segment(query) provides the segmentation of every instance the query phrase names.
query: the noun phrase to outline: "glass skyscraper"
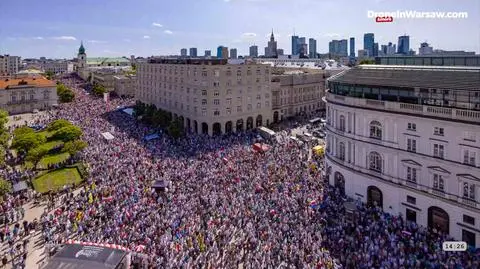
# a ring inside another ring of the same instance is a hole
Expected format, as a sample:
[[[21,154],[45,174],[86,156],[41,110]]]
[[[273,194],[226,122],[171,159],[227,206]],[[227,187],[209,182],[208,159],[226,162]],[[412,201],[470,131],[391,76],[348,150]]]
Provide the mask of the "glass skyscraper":
[[[299,55],[299,37],[295,35],[293,35],[291,40],[292,42],[292,51],[291,55]]]
[[[355,38],[351,37],[350,40],[350,57],[355,57]]]
[[[364,51],[365,49],[368,53],[368,56],[371,57],[373,57],[374,45],[374,34],[372,33],[365,33],[364,36]]]
[[[408,54],[410,49],[409,44],[409,36],[405,35],[401,36],[399,36],[398,41],[398,53],[401,54],[407,55]]]

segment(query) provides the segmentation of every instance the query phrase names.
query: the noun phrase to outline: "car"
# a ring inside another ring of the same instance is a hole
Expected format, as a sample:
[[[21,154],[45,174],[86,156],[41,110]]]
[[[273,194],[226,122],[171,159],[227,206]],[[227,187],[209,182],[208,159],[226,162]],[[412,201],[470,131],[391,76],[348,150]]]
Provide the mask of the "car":
[[[325,138],[326,136],[326,134],[324,132],[320,131],[314,131],[312,134],[316,137],[321,138]]]

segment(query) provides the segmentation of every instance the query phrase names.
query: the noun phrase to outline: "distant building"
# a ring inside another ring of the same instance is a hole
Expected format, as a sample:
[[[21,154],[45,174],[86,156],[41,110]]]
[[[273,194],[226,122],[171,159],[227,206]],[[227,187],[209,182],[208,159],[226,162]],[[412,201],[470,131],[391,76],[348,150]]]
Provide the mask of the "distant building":
[[[73,63],[70,62],[66,60],[43,60],[40,62],[41,68],[44,72],[51,72],[55,74],[64,74],[73,72]]]
[[[299,37],[295,35],[294,34],[291,38],[291,40],[292,46],[291,44],[292,50],[291,55],[294,56],[292,55],[297,55],[301,54],[299,52],[300,49],[299,48]]]
[[[373,57],[374,57],[378,56],[379,46],[378,48],[378,43],[376,42],[374,43],[373,52]]]
[[[405,35],[401,36],[399,36],[398,41],[398,51],[397,53],[406,55],[409,54],[410,49],[409,44],[409,36]]]
[[[197,48],[190,48],[190,51],[189,56],[192,57],[198,57],[197,54]]]
[[[284,54],[284,50],[282,49],[277,49],[277,56],[283,56]]]
[[[350,57],[354,58],[355,56],[355,39],[356,38],[352,37],[350,39]]]
[[[0,96],[0,109],[7,111],[10,114],[17,114],[31,112],[36,109],[38,110],[42,110],[50,108],[58,104],[58,97],[56,91],[56,83],[41,76],[17,78],[14,75],[9,77],[0,79],[0,92],[3,92]]]
[[[299,48],[298,54],[302,56],[307,56],[308,54],[308,44],[306,42],[306,38],[304,37],[300,37],[298,40],[298,50]]]
[[[309,58],[316,58],[317,56],[317,43],[315,39],[313,38],[309,38]]]
[[[369,53],[368,55],[368,50],[362,49],[364,50],[358,50],[358,62],[359,62],[365,59],[369,59],[370,57]]]
[[[217,58],[222,59],[227,59],[229,58],[228,51],[228,47],[220,46],[217,49]]]
[[[270,58],[274,58],[277,57],[277,43],[275,40],[273,30],[272,28],[272,32],[270,37],[270,41],[268,43],[268,47],[267,45],[265,56]]]
[[[249,51],[249,56],[252,57],[258,57],[258,46],[254,45],[252,46],[250,46]]]
[[[230,59],[237,59],[237,50],[236,48],[232,48],[231,50],[230,48]]]
[[[21,59],[19,56],[1,55],[0,56],[0,76],[14,75],[18,72],[21,66]]]
[[[207,57],[211,57],[211,50],[205,50],[205,52],[204,56]]]
[[[345,39],[341,40],[333,40],[330,42],[329,43],[329,53],[331,57],[344,57],[348,56],[348,41]]]
[[[134,75],[119,75],[117,76],[113,76],[114,80],[114,92],[119,96],[124,96],[133,97],[135,96],[136,82],[136,76]]]
[[[181,53],[180,53],[182,57],[186,57],[187,55],[187,49],[186,48],[182,48],[181,51]]]
[[[369,56],[373,56],[374,46],[374,34],[372,33],[365,33],[364,36],[364,40],[363,49],[367,51]]]
[[[449,56],[469,56],[467,55],[474,56],[475,54],[475,52],[457,51],[450,51],[437,49],[432,51],[434,55]]]
[[[414,65],[437,66],[466,66],[470,67],[473,66],[480,67],[480,55],[436,55],[435,53],[431,55],[415,56],[393,55],[382,57],[375,57],[375,63],[379,65]]]

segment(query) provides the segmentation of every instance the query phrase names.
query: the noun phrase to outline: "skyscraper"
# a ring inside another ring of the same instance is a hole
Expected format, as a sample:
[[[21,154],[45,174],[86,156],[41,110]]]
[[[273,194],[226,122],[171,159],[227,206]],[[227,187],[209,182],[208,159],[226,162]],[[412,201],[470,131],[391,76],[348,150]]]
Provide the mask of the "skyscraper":
[[[330,56],[337,56],[344,57],[348,56],[348,41],[345,39],[341,40],[333,40],[330,42],[329,43],[329,52]]]
[[[236,48],[232,48],[231,50],[230,48],[230,59],[237,59],[237,50]]]
[[[374,34],[372,33],[365,33],[364,36],[364,50],[366,50],[368,54],[368,57],[372,57],[373,56],[374,46]]]
[[[217,49],[217,58],[219,58],[228,59],[228,55],[229,55],[228,51],[228,47],[220,46]]]
[[[303,56],[308,55],[308,46],[306,42],[306,38],[305,37],[302,37],[298,38],[298,45],[297,43],[298,49],[298,54]]]
[[[298,43],[299,45],[298,39],[299,41],[299,37],[295,35],[293,35],[291,39],[292,43],[292,51],[291,55],[298,55],[299,53],[299,47]]]
[[[373,57],[379,56],[378,55],[379,47],[377,42],[374,43],[373,53]]]
[[[197,57],[197,48],[190,48],[190,57]]]
[[[339,41],[339,48],[338,55],[342,57],[344,57],[348,56],[348,41],[347,39],[343,39]]]
[[[425,55],[432,54],[433,52],[433,48],[429,46],[430,45],[426,42],[424,42],[420,44],[419,53],[419,55]]]
[[[258,57],[258,46],[254,45],[252,45],[251,47],[250,45],[249,52],[249,56],[252,57]]]
[[[181,55],[182,57],[186,57],[187,55],[187,49],[186,48],[182,48],[181,51]]]
[[[398,41],[398,52],[399,54],[403,54],[405,55],[409,54],[410,47],[409,46],[409,36],[405,35],[401,36],[399,36]]]
[[[356,38],[352,37],[350,39],[350,57],[354,58],[355,56],[355,39]]]
[[[283,56],[284,54],[284,50],[282,49],[277,49],[277,56]]]
[[[266,51],[265,56],[268,57],[274,58],[277,57],[277,43],[275,40],[273,30],[272,28],[272,34],[271,32],[270,40],[268,43],[268,45]]]
[[[205,57],[210,57],[211,55],[211,50],[205,50]]]
[[[316,58],[317,56],[317,44],[315,39],[313,38],[309,38],[309,58]]]

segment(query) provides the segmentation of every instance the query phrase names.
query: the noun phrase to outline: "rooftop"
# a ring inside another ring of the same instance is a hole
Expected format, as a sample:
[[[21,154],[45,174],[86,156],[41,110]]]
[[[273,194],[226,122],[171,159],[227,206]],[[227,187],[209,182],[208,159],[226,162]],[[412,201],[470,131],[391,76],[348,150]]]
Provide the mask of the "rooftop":
[[[343,72],[329,79],[330,82],[336,82],[348,84],[387,86],[413,88],[411,87],[459,90],[466,90],[470,89],[475,90],[480,90],[480,67],[471,67],[423,66],[403,66],[381,65],[363,65]]]
[[[54,87],[56,86],[55,82],[45,79],[47,78],[41,77],[37,77],[35,78],[24,78],[20,79],[10,78],[1,79],[0,82],[0,89],[16,88],[35,87]]]
[[[214,58],[210,59],[196,58],[173,58],[155,57],[157,58],[152,58],[148,60],[148,63],[157,64],[183,64],[188,65],[186,64],[197,65],[225,65],[228,63],[228,59],[218,59]]]

